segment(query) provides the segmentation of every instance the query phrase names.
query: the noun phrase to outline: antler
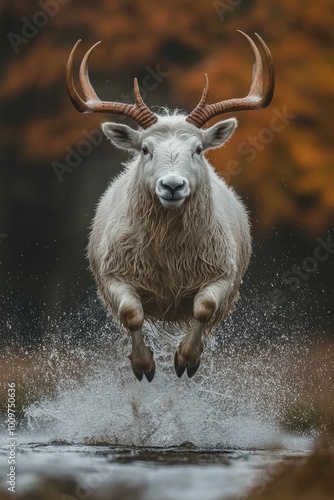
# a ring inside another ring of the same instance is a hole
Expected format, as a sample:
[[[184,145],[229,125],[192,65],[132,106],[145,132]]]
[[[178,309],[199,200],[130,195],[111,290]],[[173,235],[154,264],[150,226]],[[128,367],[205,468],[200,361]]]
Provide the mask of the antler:
[[[261,37],[257,33],[256,36],[260,43],[264,52],[268,68],[268,78],[267,85],[263,94],[263,70],[262,59],[259,51],[252,39],[246,34],[238,30],[248,41],[251,47],[254,57],[253,69],[250,90],[247,96],[243,98],[236,98],[227,100],[212,104],[207,104],[207,100],[209,87],[208,77],[205,73],[205,84],[201,99],[196,108],[187,116],[186,120],[199,128],[200,128],[213,117],[221,114],[233,111],[250,110],[265,108],[269,105],[273,97],[275,82],[275,74],[272,56],[269,49]]]
[[[97,112],[118,113],[129,117],[136,121],[140,126],[146,129],[157,121],[157,117],[145,104],[141,96],[138,84],[137,78],[134,79],[134,93],[135,103],[131,104],[115,102],[103,101],[99,99],[90,82],[88,72],[88,64],[90,56],[95,47],[102,42],[98,42],[92,46],[85,55],[80,66],[79,77],[85,100],[82,99],[76,90],[73,77],[73,62],[77,48],[81,41],[79,39],[74,46],[69,57],[66,69],[66,76],[68,92],[71,100],[76,109],[82,113],[89,112]]]

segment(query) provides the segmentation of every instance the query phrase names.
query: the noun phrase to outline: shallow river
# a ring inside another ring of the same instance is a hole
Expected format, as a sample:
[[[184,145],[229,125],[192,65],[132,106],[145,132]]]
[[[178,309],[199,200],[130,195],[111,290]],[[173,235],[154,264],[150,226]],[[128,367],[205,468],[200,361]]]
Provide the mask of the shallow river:
[[[132,374],[126,354],[128,350],[128,340],[123,337],[113,344],[109,352],[105,349],[90,352],[76,348],[71,352],[53,349],[50,356],[48,348],[44,360],[36,362],[36,372],[41,374],[46,383],[40,398],[25,406],[23,420],[17,428],[16,465],[17,492],[28,491],[44,476],[75,479],[77,484],[76,495],[70,499],[86,500],[109,486],[123,484],[136,487],[142,494],[135,498],[147,500],[240,500],[255,486],[260,488],[282,469],[285,461],[300,460],[307,455],[312,446],[311,438],[282,431],[281,421],[288,400],[298,393],[302,371],[296,361],[293,366],[285,345],[271,346],[254,352],[253,344],[248,350],[229,343],[219,347],[214,341],[207,340],[200,370],[193,379],[176,377],[173,367],[173,354],[180,339],[152,335],[147,341],[153,345],[157,367],[156,375],[152,383],[137,381]],[[8,457],[6,425],[1,436],[0,460],[1,488],[6,489],[5,477],[8,472]],[[46,393],[51,381],[58,381],[52,394]],[[291,365],[297,369],[291,377]],[[76,366],[81,374],[78,378],[75,373]]]
[[[241,499],[253,487],[260,488],[276,474],[282,470],[284,462],[299,459],[307,454],[308,442],[290,437],[290,445],[295,445],[289,450],[206,450],[194,449],[190,444],[183,446],[170,448],[97,446],[33,443],[19,445],[17,449],[17,488],[19,492],[28,491],[35,486],[37,481],[44,476],[62,479],[69,476],[77,482],[77,499],[89,498],[93,492],[102,491],[107,487],[123,484],[140,490],[144,500],[206,500]],[[1,475],[3,479],[7,470],[6,463],[7,449],[1,448],[2,459]],[[2,486],[5,490],[6,486],[3,481]]]

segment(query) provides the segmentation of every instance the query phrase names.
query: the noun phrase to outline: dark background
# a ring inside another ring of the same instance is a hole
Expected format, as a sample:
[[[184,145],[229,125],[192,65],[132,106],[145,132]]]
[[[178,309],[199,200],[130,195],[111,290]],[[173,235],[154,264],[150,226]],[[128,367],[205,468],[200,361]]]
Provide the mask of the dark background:
[[[42,339],[49,328],[67,320],[78,336],[85,336],[87,327],[97,332],[105,312],[95,299],[95,288],[85,255],[90,223],[98,200],[127,155],[118,151],[98,134],[99,124],[106,119],[124,120],[118,116],[79,114],[72,105],[66,93],[65,66],[70,51],[78,37],[83,39],[79,52],[79,59],[94,42],[103,40],[90,59],[91,79],[100,98],[130,101],[134,76],[138,77],[147,104],[157,110],[160,105],[191,111],[201,96],[204,71],[210,75],[210,102],[247,94],[251,72],[251,51],[237,29],[250,33],[259,32],[272,50],[277,74],[277,87],[273,102],[267,110],[238,113],[239,129],[226,147],[210,153],[211,162],[241,196],[250,210],[255,251],[242,290],[242,298],[236,312],[243,332],[251,332],[256,340],[264,331],[277,335],[299,336],[333,334],[333,299],[334,253],[321,262],[313,258],[320,237],[325,241],[333,235],[334,193],[334,175],[332,138],[334,93],[334,7],[330,0],[320,2],[277,0],[266,3],[259,0],[201,2],[169,0],[112,1],[46,0],[26,2],[9,0],[0,2],[1,26],[1,49],[0,104],[1,108],[0,231],[1,343],[14,345],[33,344]],[[293,117],[277,133],[270,130],[271,119],[285,110]],[[88,132],[100,144],[84,147]],[[230,170],[231,161],[237,162],[239,174]],[[82,315],[90,318],[88,323],[81,324]]]

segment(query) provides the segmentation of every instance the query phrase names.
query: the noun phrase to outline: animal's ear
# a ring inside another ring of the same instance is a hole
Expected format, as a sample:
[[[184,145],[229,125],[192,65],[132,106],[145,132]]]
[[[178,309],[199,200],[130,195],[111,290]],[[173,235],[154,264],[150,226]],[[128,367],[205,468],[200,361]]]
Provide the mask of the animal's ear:
[[[203,146],[204,150],[212,149],[217,148],[223,145],[226,140],[231,136],[238,123],[235,118],[229,118],[231,119],[224,120],[217,123],[211,127],[207,129],[202,130],[203,134]]]
[[[141,147],[141,132],[133,129],[126,125],[122,124],[118,124],[111,122],[106,122],[102,124],[102,129],[105,135],[118,147],[122,149],[139,151]]]

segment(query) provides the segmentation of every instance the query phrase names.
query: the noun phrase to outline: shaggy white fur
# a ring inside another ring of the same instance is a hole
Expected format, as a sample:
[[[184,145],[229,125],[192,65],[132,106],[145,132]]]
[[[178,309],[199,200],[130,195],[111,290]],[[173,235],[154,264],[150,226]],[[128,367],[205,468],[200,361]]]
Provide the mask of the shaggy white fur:
[[[170,114],[165,112],[154,125],[145,130],[136,131],[126,126],[109,123],[103,124],[103,130],[116,146],[135,152],[130,162],[126,164],[123,172],[111,183],[99,202],[93,224],[88,247],[88,252],[91,268],[95,276],[101,296],[106,305],[131,333],[140,330],[144,319],[154,322],[163,320],[169,328],[176,323],[195,329],[196,321],[207,330],[227,316],[237,296],[241,280],[249,261],[251,250],[251,243],[248,217],[244,205],[232,189],[216,173],[204,156],[205,150],[221,146],[232,133],[237,123],[235,119],[225,120],[207,129],[199,129],[185,121],[185,116],[179,113]]]

